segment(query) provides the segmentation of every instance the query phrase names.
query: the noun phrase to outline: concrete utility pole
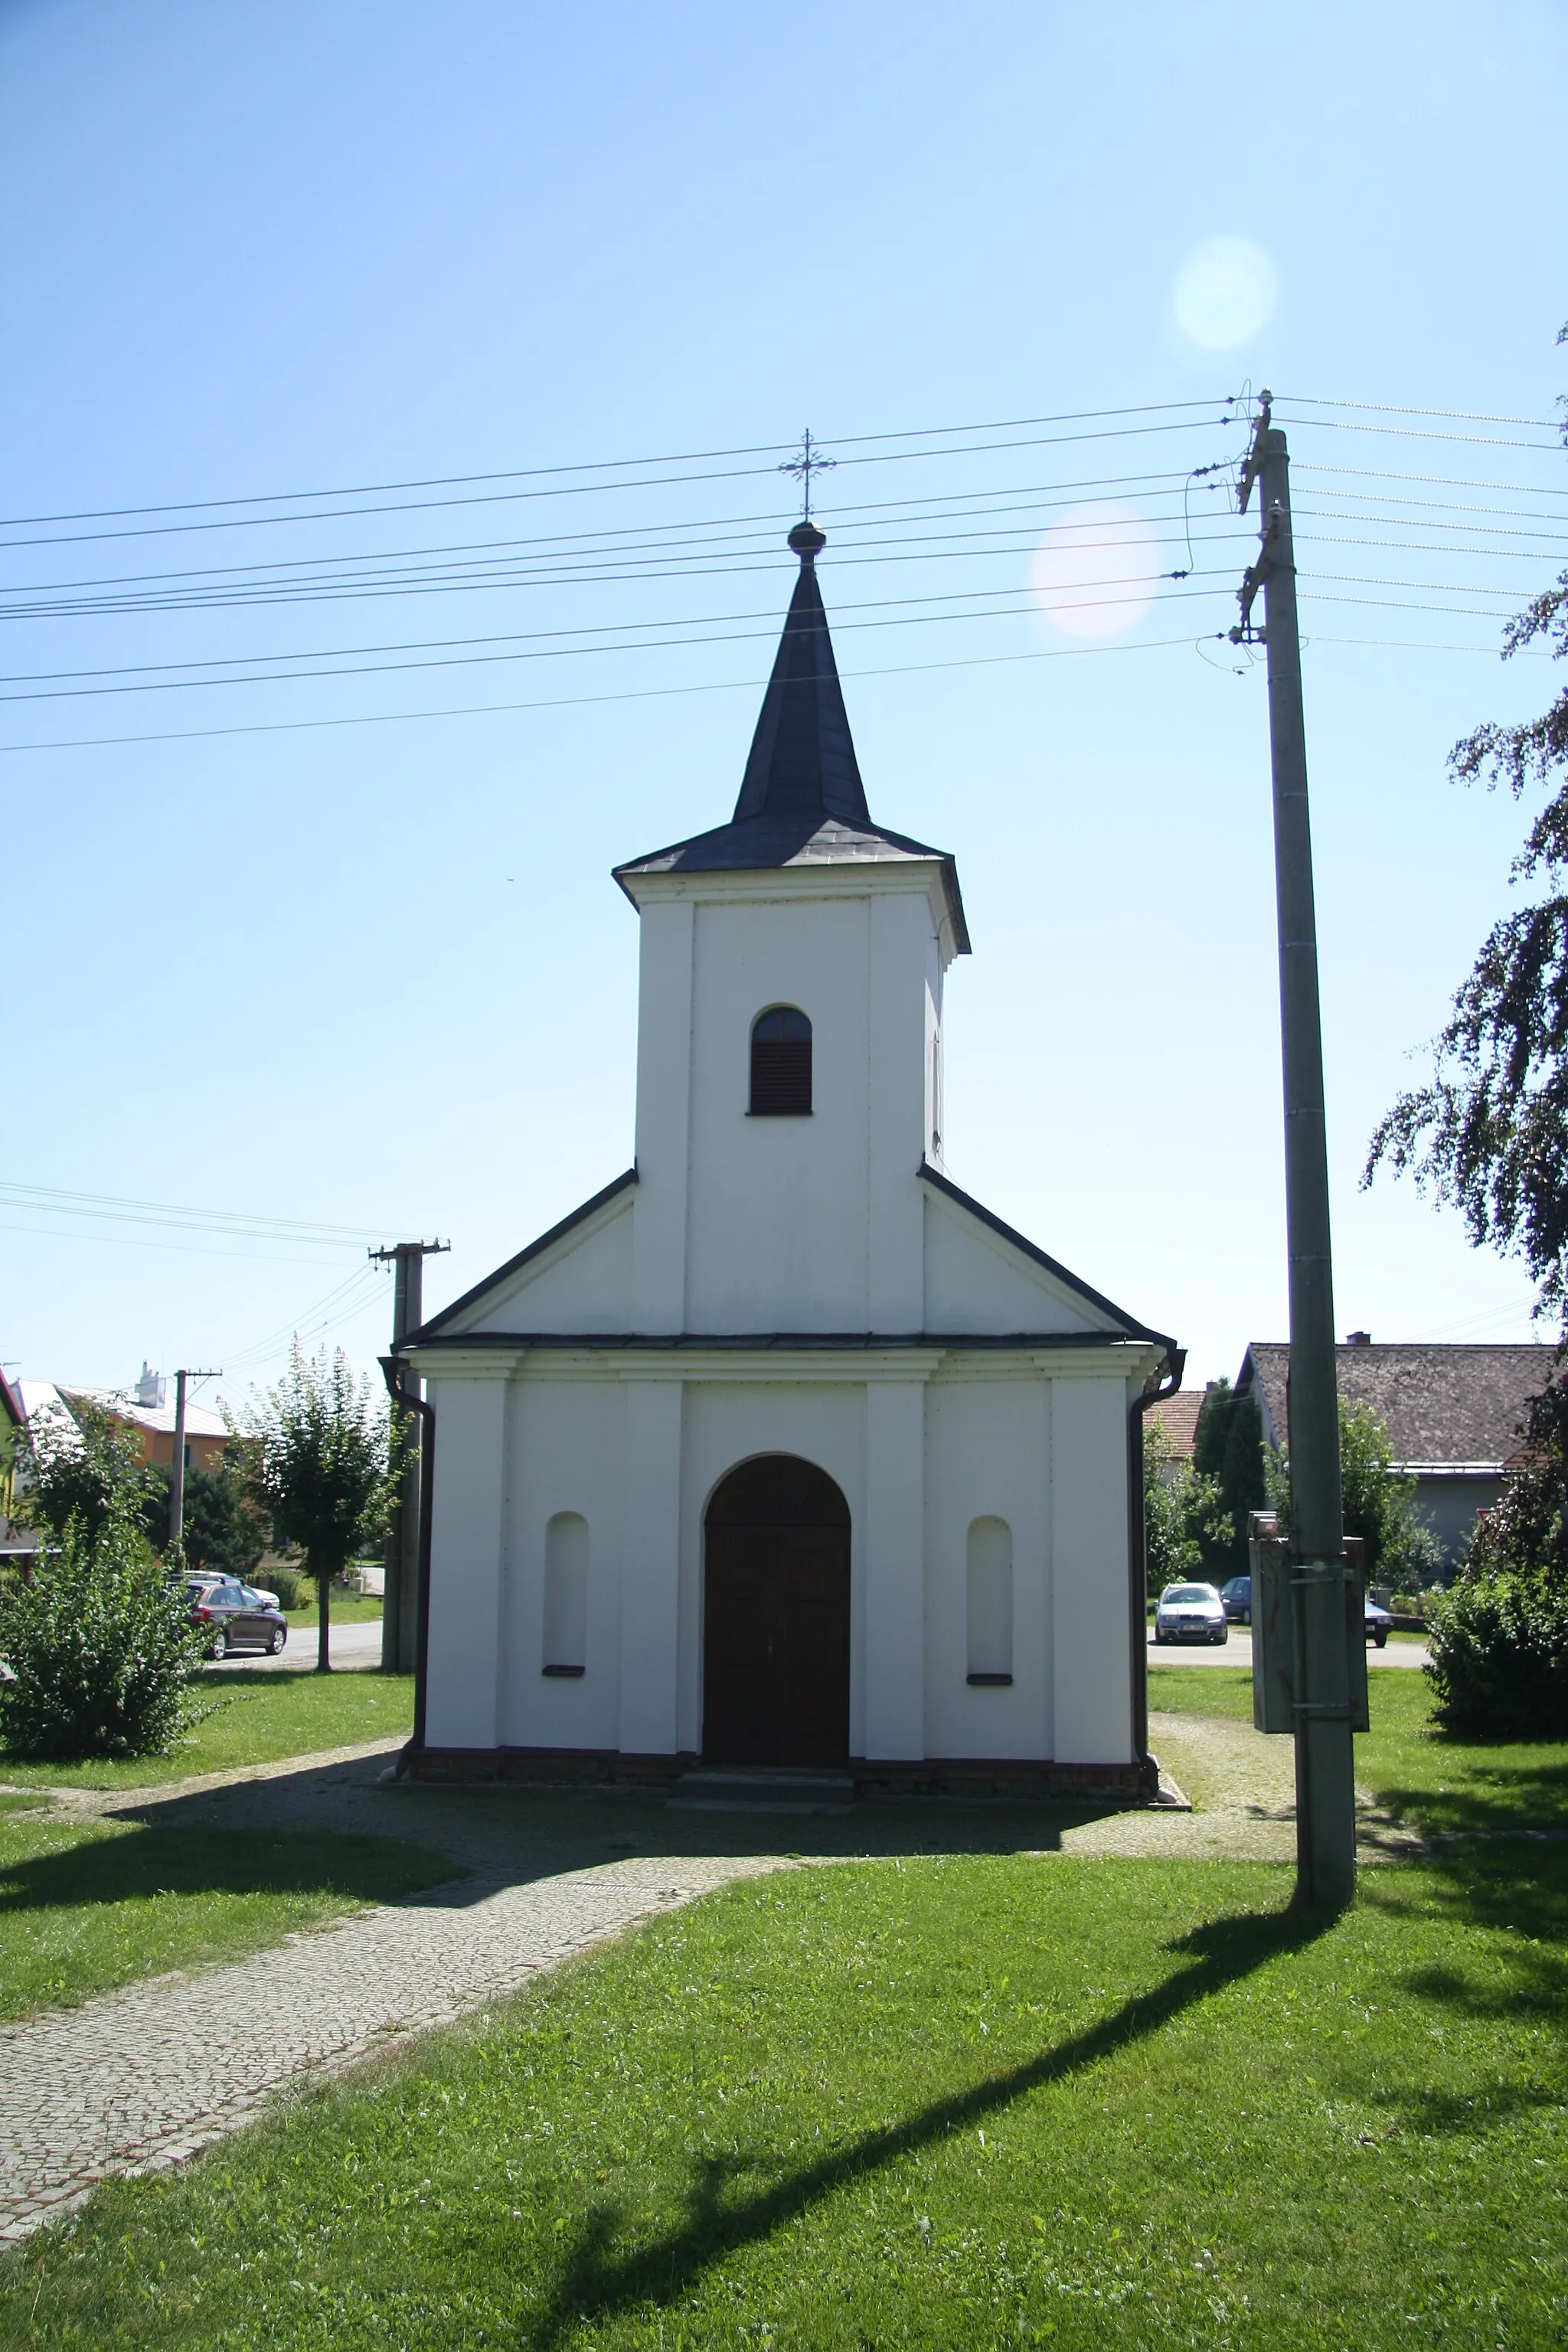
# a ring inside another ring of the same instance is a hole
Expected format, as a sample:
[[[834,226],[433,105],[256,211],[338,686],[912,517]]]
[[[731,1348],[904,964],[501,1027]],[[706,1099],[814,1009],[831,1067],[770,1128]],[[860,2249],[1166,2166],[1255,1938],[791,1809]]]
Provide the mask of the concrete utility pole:
[[[1239,486],[1244,513],[1255,482],[1260,488],[1261,547],[1241,589],[1242,624],[1230,634],[1237,643],[1251,638],[1251,605],[1263,587],[1271,751],[1284,1106],[1290,1353],[1289,1407],[1291,1588],[1295,1602],[1293,1684],[1299,1895],[1313,1903],[1344,1906],[1354,1898],[1356,1864],[1349,1633],[1340,1456],[1325,1112],[1303,701],[1286,435],[1271,426],[1270,396],[1267,391]]]
[[[421,1459],[419,1414],[409,1412],[396,1416],[404,1427],[406,1446],[389,1538],[384,1595],[382,1670],[408,1674],[415,1669],[417,1639]],[[371,1260],[395,1265],[393,1350],[422,1322],[422,1262],[425,1255],[449,1251],[450,1243],[419,1240],[368,1251]]]
[[[185,1465],[184,1461],[187,1382],[222,1377],[221,1369],[205,1370],[181,1369],[175,1372],[176,1391],[175,1416],[171,1469],[169,1546],[171,1549],[180,1547],[183,1538]]]

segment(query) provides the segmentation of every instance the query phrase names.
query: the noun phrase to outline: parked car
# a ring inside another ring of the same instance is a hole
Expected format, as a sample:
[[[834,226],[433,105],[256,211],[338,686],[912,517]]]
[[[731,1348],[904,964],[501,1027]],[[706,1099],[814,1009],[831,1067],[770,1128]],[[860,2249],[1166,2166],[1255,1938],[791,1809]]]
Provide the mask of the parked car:
[[[282,1652],[288,1638],[287,1619],[276,1606],[270,1606],[261,1592],[231,1578],[192,1577],[185,1580],[192,1624],[210,1629],[207,1655],[219,1661],[233,1649],[255,1647],[275,1655]]]
[[[1187,1583],[1167,1586],[1161,1595],[1155,1612],[1154,1636],[1155,1643],[1201,1643],[1223,1644],[1228,1641],[1228,1623],[1219,1592],[1211,1583]]]
[[[1248,1574],[1229,1579],[1220,1590],[1220,1597],[1226,1620],[1247,1625],[1251,1624],[1251,1579]],[[1385,1647],[1393,1623],[1392,1614],[1368,1596],[1364,1599],[1364,1635],[1379,1648]]]
[[[1249,1573],[1230,1578],[1220,1589],[1220,1597],[1226,1620],[1247,1625],[1251,1623],[1251,1579]]]

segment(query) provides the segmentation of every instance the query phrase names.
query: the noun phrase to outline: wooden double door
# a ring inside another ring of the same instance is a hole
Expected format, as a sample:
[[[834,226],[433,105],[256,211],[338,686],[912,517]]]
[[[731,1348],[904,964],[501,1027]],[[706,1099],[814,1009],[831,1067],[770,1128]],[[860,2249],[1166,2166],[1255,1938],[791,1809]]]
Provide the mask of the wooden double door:
[[[827,1475],[797,1456],[758,1456],[729,1475],[710,1501],[705,1522],[703,1755],[712,1763],[795,1766],[842,1766],[848,1758],[850,1518],[843,1493]]]

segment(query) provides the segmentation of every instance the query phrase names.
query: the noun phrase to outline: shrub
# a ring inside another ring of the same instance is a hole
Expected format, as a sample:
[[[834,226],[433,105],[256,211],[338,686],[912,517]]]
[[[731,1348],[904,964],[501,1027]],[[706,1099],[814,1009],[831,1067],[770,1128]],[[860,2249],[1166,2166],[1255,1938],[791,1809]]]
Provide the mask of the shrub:
[[[1506,1571],[1486,1579],[1466,1576],[1437,1601],[1430,1632],[1428,1673],[1437,1691],[1439,1718],[1446,1728],[1464,1736],[1524,1739],[1568,1737],[1568,1614],[1539,1580]]]
[[[119,1501],[93,1532],[81,1516],[68,1520],[59,1546],[38,1559],[31,1579],[0,1591],[0,1651],[11,1671],[0,1683],[0,1740],[12,1754],[37,1759],[132,1756],[167,1751],[194,1711],[193,1680],[199,1667],[203,1645],[189,1623],[183,1581],[167,1577],[152,1554],[126,1501]]]
[[[287,1612],[295,1611],[307,1605],[309,1580],[302,1570],[275,1565],[267,1569],[264,1574],[257,1570],[252,1580],[277,1592],[280,1608]]]
[[[1441,1722],[1457,1732],[1517,1738],[1568,1738],[1568,1515],[1565,1511],[1564,1437],[1568,1431],[1568,1382],[1561,1372],[1530,1408],[1527,1431],[1531,1451],[1526,1466],[1510,1477],[1503,1499],[1479,1520],[1460,1577],[1432,1610],[1428,1673],[1436,1687]]]

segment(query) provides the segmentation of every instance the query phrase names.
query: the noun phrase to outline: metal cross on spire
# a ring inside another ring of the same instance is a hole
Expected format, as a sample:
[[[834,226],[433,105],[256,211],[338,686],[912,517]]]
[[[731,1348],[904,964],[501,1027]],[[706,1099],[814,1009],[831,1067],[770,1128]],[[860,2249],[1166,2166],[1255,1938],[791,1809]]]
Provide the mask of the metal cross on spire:
[[[802,488],[804,520],[811,520],[812,483],[816,474],[833,469],[837,461],[819,453],[808,428],[804,434],[799,451],[795,457],[780,465],[777,469],[800,482]]]

